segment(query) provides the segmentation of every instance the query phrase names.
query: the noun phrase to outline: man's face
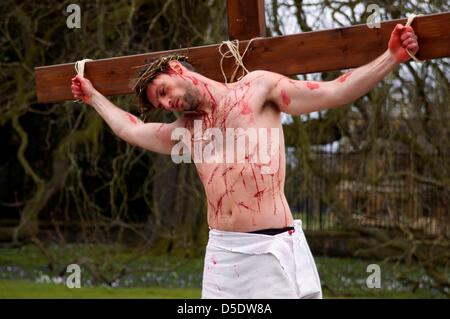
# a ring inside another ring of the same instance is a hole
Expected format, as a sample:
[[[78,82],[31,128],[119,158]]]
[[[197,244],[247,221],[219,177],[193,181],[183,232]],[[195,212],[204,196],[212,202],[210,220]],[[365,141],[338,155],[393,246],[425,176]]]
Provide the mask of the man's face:
[[[170,111],[194,111],[198,106],[199,91],[194,85],[181,74],[171,70],[168,74],[164,73],[157,76],[147,87],[147,96],[150,102],[157,108],[161,108]]]

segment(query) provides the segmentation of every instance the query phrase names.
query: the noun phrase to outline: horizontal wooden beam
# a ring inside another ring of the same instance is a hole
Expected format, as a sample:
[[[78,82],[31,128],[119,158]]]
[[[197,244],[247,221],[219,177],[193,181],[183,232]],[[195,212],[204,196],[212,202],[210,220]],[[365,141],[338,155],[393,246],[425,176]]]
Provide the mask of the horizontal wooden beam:
[[[398,19],[381,23],[381,28],[370,29],[365,25],[358,25],[334,29],[267,38],[259,38],[254,40],[244,60],[246,67],[250,70],[262,69],[289,75],[310,73],[357,67],[367,63],[374,59],[386,50],[390,34],[397,23],[405,24],[407,19]],[[85,76],[91,80],[96,88],[106,96],[128,94],[132,93],[131,84],[136,75],[137,67],[144,64],[146,59],[153,58],[166,54],[177,53],[187,55],[199,73],[218,81],[224,81],[220,68],[219,44],[211,45],[113,58],[102,59],[86,63],[85,70]],[[418,16],[412,25],[419,39],[420,49],[416,57],[423,60],[446,57],[450,57],[450,12]],[[40,67],[35,67],[35,75],[37,99],[40,103],[56,102],[73,99],[70,88],[70,80],[75,74],[74,63]],[[225,60],[224,67],[226,74],[231,75],[235,61]],[[248,41],[241,41],[241,50],[245,47]]]

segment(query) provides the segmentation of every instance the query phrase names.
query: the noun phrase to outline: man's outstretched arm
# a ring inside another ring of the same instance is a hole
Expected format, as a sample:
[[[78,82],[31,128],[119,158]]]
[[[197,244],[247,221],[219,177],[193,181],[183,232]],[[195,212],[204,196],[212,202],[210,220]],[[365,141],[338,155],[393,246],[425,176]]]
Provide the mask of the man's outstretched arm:
[[[380,81],[393,70],[396,65],[411,59],[405,50],[408,49],[414,54],[418,51],[418,46],[417,39],[412,28],[403,26],[398,24],[393,31],[388,45],[388,49],[380,56],[371,62],[367,64],[349,71],[333,81],[296,81],[273,73],[266,78],[270,78],[269,99],[277,105],[281,111],[294,115],[305,114],[344,105],[352,102],[368,92]]]
[[[95,89],[89,80],[79,75],[72,79],[72,92],[75,98],[82,100],[87,104],[91,105],[105,121],[116,135],[122,139],[133,145],[141,147],[148,150],[160,153],[170,155],[174,143],[171,139],[171,134],[173,129],[181,126],[180,120],[168,124],[162,123],[144,123],[135,116],[119,108],[112,103],[103,95]]]

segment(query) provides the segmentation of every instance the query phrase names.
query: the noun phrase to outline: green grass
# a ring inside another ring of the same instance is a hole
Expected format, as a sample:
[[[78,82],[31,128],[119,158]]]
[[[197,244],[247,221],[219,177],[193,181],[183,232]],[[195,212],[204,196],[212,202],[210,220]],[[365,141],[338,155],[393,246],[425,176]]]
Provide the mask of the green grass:
[[[200,298],[201,293],[200,289],[188,288],[162,288],[158,287],[138,288],[113,288],[101,286],[91,287],[85,287],[69,289],[64,284],[42,283],[38,283],[22,280],[0,280],[0,298],[55,298],[85,298],[89,299],[102,298],[110,299],[111,298],[129,298],[138,299],[147,298],[170,299],[189,299]]]
[[[67,245],[63,246],[51,245],[46,248],[53,256],[53,268],[48,268],[49,260],[32,245],[18,248],[0,246],[0,298],[199,298],[203,266],[203,258],[185,258],[170,256],[158,256],[126,247],[114,245]],[[443,294],[426,286],[411,287],[398,280],[397,273],[407,273],[410,278],[427,283],[427,279],[422,270],[413,267],[374,260],[365,260],[350,258],[315,257],[322,283],[324,298],[444,298]],[[70,263],[80,263],[82,270],[82,289],[70,289],[62,284],[45,283],[43,278],[48,276],[51,281],[65,281],[65,267]],[[382,289],[369,289],[365,282],[368,275],[366,271],[367,266],[373,263],[381,265]],[[98,267],[100,273],[110,279],[122,269],[126,271],[119,281],[114,281],[114,288],[108,287],[89,271]]]

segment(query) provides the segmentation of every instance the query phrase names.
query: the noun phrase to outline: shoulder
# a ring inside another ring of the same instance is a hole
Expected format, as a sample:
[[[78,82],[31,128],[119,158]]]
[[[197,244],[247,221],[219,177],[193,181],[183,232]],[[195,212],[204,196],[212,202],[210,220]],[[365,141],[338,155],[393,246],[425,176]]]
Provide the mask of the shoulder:
[[[281,74],[269,71],[263,70],[257,70],[250,72],[239,81],[247,82],[251,82],[253,84],[264,87],[268,89],[272,89],[281,79],[287,79],[287,77]]]
[[[257,80],[262,82],[267,81],[269,81],[275,78],[282,76],[281,74],[276,73],[264,70],[256,70],[250,72],[241,79],[241,81],[244,80]]]

